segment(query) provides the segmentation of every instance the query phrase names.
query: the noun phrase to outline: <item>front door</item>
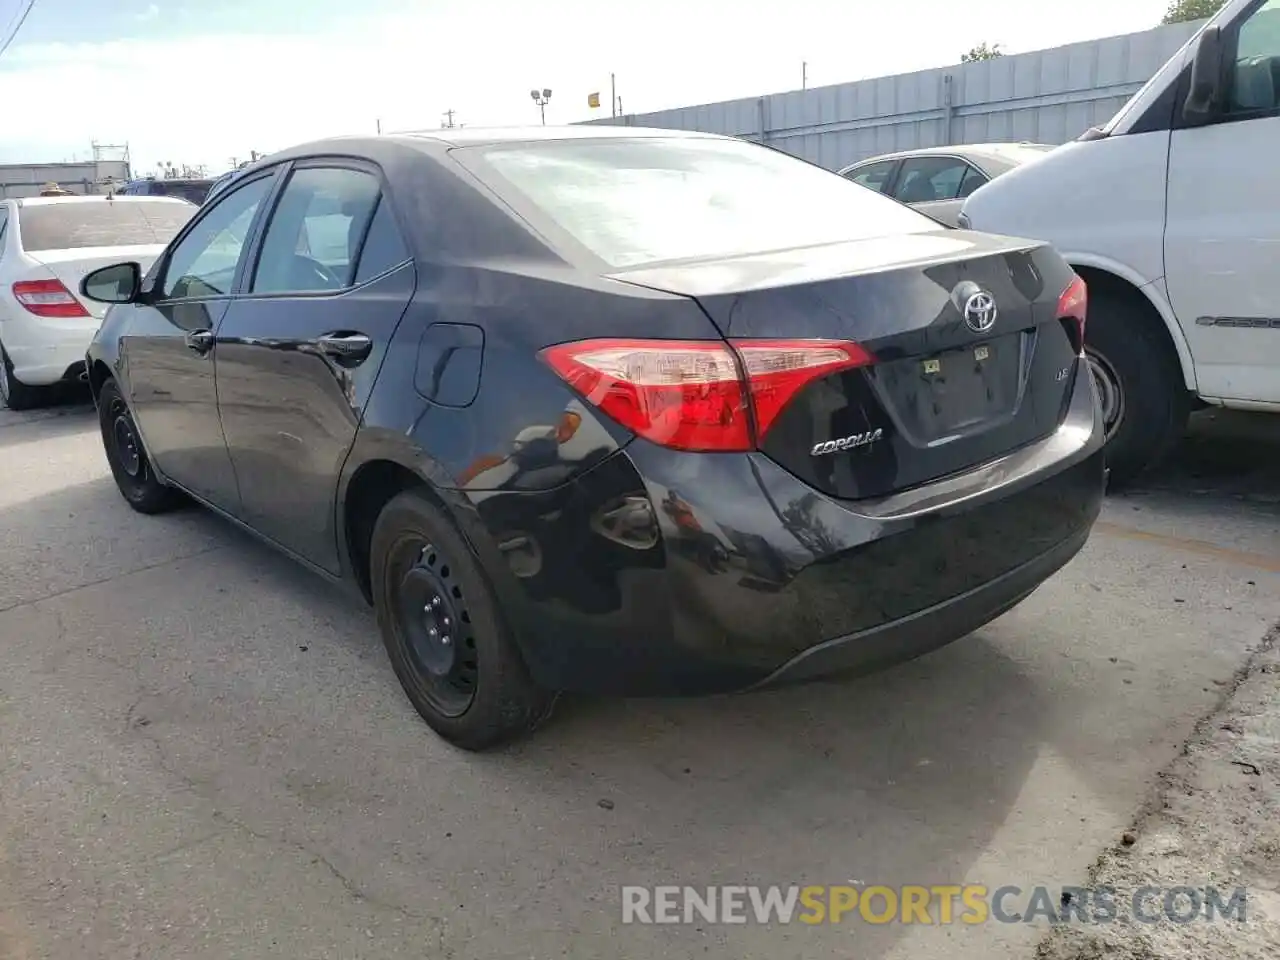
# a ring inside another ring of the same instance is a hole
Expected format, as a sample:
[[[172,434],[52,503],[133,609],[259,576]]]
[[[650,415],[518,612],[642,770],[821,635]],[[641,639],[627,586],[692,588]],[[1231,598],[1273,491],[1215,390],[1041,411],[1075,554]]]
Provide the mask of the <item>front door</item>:
[[[1198,393],[1207,397],[1280,403],[1280,183],[1275,174],[1275,157],[1280,141],[1280,0],[1265,0],[1244,11],[1234,23],[1223,27],[1226,90],[1211,117],[1191,127],[1181,123],[1181,109],[1171,135],[1165,239],[1165,275],[1170,301],[1184,331],[1195,363]]]
[[[274,176],[267,174],[241,184],[198,215],[166,257],[158,261],[144,283],[141,303],[113,308],[134,311],[120,348],[134,417],[150,457],[161,473],[218,507],[236,514],[239,504],[237,485],[218,415],[214,365],[214,333],[226,310],[256,217],[270,191]]]
[[[217,381],[222,424],[240,485],[245,520],[266,536],[320,567],[339,572],[334,503],[340,471],[349,451],[387,347],[415,290],[415,271],[375,168],[343,161],[310,161],[294,165],[262,235],[254,269],[247,274],[216,335]]]

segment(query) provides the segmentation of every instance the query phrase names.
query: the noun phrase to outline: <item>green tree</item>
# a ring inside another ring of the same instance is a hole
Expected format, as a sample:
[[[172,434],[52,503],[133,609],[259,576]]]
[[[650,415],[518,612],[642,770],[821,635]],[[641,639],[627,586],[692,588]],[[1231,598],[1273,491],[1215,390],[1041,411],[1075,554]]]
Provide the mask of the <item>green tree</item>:
[[[963,63],[981,61],[995,59],[1004,56],[1004,52],[1000,50],[1000,44],[989,45],[984,42],[962,55],[961,62]]]
[[[1225,0],[1171,0],[1161,24],[1170,24],[1194,21],[1211,17],[1224,5]]]

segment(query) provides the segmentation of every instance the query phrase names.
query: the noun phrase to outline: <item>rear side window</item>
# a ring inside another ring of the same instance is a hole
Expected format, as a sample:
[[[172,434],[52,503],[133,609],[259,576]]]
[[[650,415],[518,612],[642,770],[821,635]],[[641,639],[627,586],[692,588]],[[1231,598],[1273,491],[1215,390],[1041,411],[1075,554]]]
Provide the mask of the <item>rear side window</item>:
[[[519,208],[531,205],[598,258],[617,268],[672,260],[728,257],[879,236],[935,230],[938,224],[840,176],[769,148],[732,139],[654,137],[650,138],[542,141],[455,150],[453,154],[467,163],[473,156],[478,173]]]
[[[370,223],[381,190],[377,179],[371,173],[345,168],[306,167],[293,172],[269,221],[251,288],[252,293],[313,292],[341,289],[352,285],[358,244]]]
[[[197,212],[194,206],[166,201],[133,200],[114,202],[105,198],[101,201],[56,202],[23,206],[18,213],[19,240],[23,249],[32,252],[103,247],[167,244]]]
[[[975,168],[970,167],[966,173],[960,187],[959,198],[967,198],[980,187],[989,182],[986,176]]]
[[[972,168],[964,161],[957,158],[940,156],[925,156],[905,160],[895,190],[896,198],[905,203],[913,203],[952,200],[959,196],[963,181]]]
[[[379,202],[361,251],[359,263],[354,282],[360,284],[380,275],[409,259],[409,254],[395,221],[389,202],[384,198]]]

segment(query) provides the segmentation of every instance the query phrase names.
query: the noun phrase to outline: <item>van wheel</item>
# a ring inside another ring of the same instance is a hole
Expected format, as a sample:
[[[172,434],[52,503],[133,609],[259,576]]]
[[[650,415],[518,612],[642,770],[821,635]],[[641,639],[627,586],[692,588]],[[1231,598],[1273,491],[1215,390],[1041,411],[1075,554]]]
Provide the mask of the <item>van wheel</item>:
[[[39,388],[20,383],[14,375],[12,361],[2,345],[0,345],[0,403],[15,411],[27,410],[40,406],[44,398],[44,392]]]
[[[1112,487],[1122,487],[1159,462],[1170,452],[1184,434],[1191,404],[1176,354],[1146,304],[1136,304],[1132,298],[1108,291],[1090,292],[1085,352],[1102,408],[1107,440],[1106,457]]]
[[[397,495],[384,507],[375,524],[370,547],[370,578],[378,626],[395,672],[407,696],[428,725],[445,740],[466,750],[483,750],[533,730],[549,713],[555,697],[532,681],[477,559],[449,519],[422,495],[411,490]]]

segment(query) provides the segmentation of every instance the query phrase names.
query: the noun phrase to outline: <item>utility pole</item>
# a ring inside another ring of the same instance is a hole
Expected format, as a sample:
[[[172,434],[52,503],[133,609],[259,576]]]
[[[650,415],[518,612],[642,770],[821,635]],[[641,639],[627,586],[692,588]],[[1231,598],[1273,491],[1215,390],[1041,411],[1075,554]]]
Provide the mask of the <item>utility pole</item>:
[[[807,61],[802,61],[802,90],[807,89]]]
[[[456,110],[449,109],[444,112],[443,116],[445,120],[443,127],[447,129],[455,128],[454,118]]]
[[[376,118],[376,130],[377,134],[381,135],[382,131],[381,121],[380,118]]]
[[[615,74],[611,73],[610,77],[611,89],[611,117],[617,118],[618,113],[618,99],[616,89],[616,79]]]

